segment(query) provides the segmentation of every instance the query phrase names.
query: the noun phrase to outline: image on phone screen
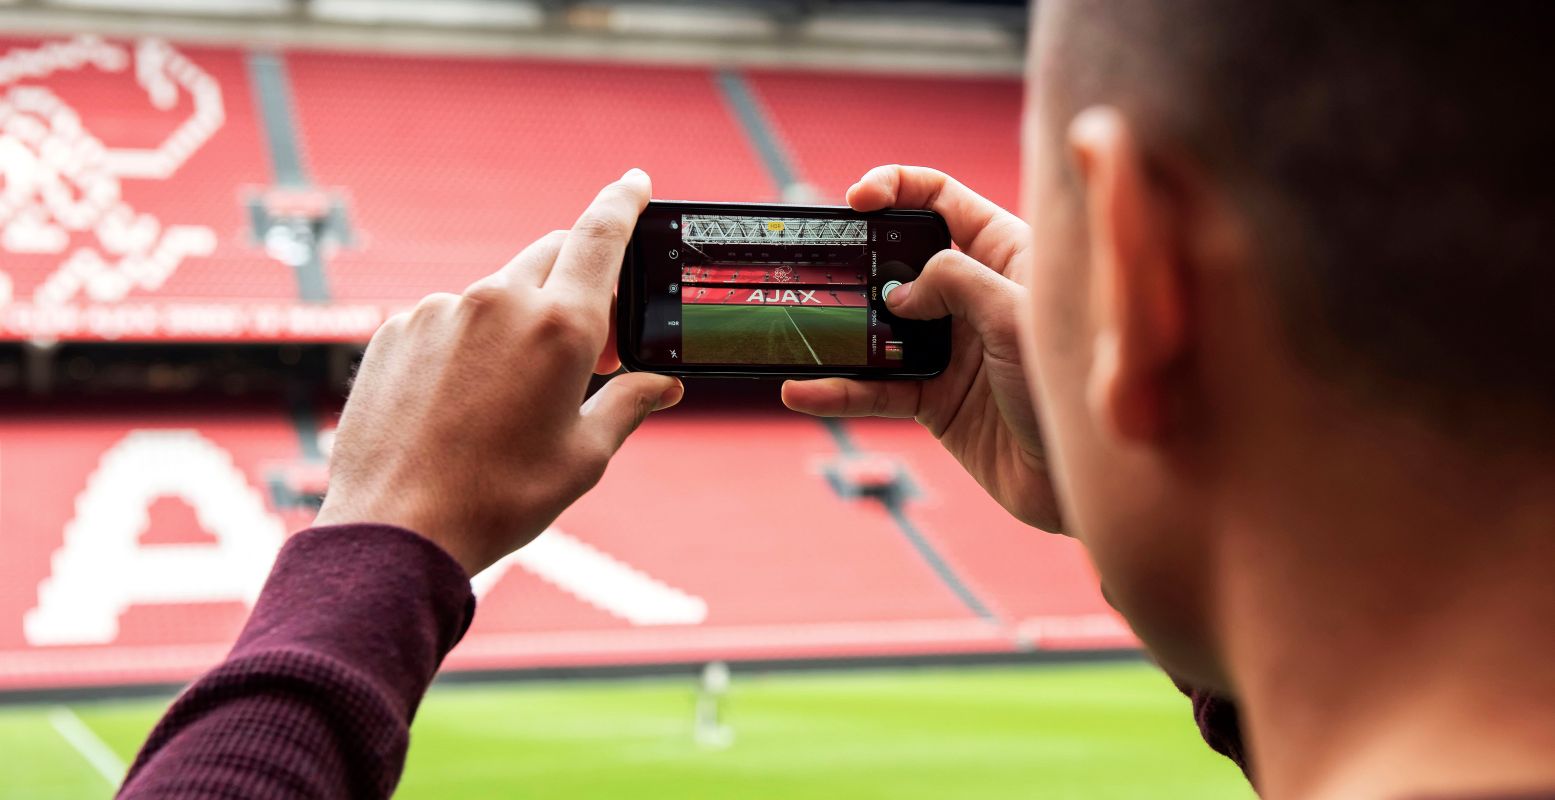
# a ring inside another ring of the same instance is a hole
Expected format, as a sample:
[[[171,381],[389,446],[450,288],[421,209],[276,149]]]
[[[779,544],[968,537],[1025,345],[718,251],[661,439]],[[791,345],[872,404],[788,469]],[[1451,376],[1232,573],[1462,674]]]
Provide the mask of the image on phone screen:
[[[638,355],[646,362],[693,367],[774,367],[806,372],[907,369],[916,348],[938,349],[938,343],[925,343],[925,325],[896,318],[884,309],[883,293],[916,277],[926,260],[945,245],[943,227],[936,217],[863,215],[844,210],[773,207],[697,207],[655,203],[640,219],[633,246],[647,297]]]
[[[683,357],[686,362],[711,364],[860,365],[868,362],[867,332],[869,311],[865,276],[868,269],[868,223],[862,220],[838,220],[698,214],[683,214],[680,222],[681,240],[688,253],[696,253],[682,269],[680,292]]]

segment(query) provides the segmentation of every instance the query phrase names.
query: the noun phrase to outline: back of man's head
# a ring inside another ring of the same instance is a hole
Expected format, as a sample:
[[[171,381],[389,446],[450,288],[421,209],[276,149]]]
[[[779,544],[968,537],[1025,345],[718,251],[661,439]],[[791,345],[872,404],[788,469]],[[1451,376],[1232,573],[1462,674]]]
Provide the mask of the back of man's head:
[[[1026,140],[1026,202],[1033,233],[1022,344],[1066,523],[1086,545],[1116,605],[1166,664],[1209,683],[1237,682],[1230,638],[1246,634],[1272,650],[1357,657],[1379,632],[1434,629],[1442,607],[1504,602],[1526,614],[1555,614],[1549,564],[1555,564],[1555,314],[1555,160],[1545,152],[1555,140],[1555,51],[1547,46],[1549,7],[1543,3],[1454,1],[1042,0],[1039,10]],[[1518,633],[1493,622],[1475,629],[1490,639]],[[1452,649],[1456,640],[1445,634],[1421,648]],[[1496,609],[1476,606],[1476,619],[1508,619]]]
[[[1550,56],[1548,3],[1462,0],[1255,2],[1241,0],[1049,0],[1050,77],[1042,88],[1058,125],[1092,104],[1116,105],[1134,118],[1145,147],[1181,148],[1211,173],[1254,222],[1262,276],[1294,353],[1313,371],[1390,406],[1403,404],[1457,430],[1469,421],[1497,432],[1555,429],[1555,211],[1555,64]]]

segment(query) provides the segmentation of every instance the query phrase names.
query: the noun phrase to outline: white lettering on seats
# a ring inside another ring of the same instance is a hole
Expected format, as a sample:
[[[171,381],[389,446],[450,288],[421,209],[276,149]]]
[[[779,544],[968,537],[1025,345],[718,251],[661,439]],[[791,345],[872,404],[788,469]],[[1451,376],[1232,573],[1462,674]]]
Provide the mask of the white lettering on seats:
[[[699,624],[705,620],[708,608],[705,600],[669,585],[562,531],[552,528],[525,547],[499,561],[472,578],[472,587],[478,596],[485,596],[513,565],[517,565],[582,601],[638,626]]]
[[[211,255],[218,241],[210,226],[164,224],[154,215],[136,211],[122,198],[122,179],[167,180],[223,126],[225,119],[221,87],[212,77],[166,43],[156,39],[140,39],[133,54],[135,78],[152,108],[168,112],[176,108],[182,92],[190,96],[190,115],[154,149],[110,148],[87,128],[76,109],[45,87],[21,83],[91,66],[105,73],[123,73],[131,63],[129,51],[91,35],[43,45],[35,49],[13,48],[0,55],[0,203],[0,252],[65,255],[59,266],[36,287],[33,300],[42,305],[61,305],[83,294],[95,302],[117,302],[136,289],[153,291],[160,288],[186,258]],[[12,301],[13,285],[9,275],[0,270],[0,305]],[[95,244],[72,245],[86,231],[95,236]]]
[[[745,302],[750,303],[823,304],[816,296],[816,290],[761,290],[751,291]]]
[[[131,432],[105,453],[75,503],[76,515],[65,527],[62,546],[52,555],[51,574],[38,585],[38,605],[24,615],[24,637],[33,646],[107,644],[117,639],[120,615],[132,605],[147,603],[189,603],[241,601],[252,605],[285,538],[284,524],[266,509],[263,499],[225,450],[193,430],[139,430]],[[216,544],[141,545],[138,540],[148,523],[147,509],[155,499],[170,495],[191,505],[202,527],[216,538]]]

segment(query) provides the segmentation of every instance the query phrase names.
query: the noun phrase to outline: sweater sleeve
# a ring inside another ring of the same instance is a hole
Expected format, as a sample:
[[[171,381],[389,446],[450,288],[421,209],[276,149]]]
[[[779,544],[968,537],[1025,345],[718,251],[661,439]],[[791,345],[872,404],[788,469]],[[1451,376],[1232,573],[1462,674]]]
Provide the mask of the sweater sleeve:
[[[307,530],[293,537],[283,548],[248,621],[227,659],[187,688],[150,733],[119,791],[122,798],[287,797],[389,797],[403,769],[413,714],[443,658],[465,633],[475,610],[468,577],[450,556],[426,539],[403,529],[377,525],[345,525]]]
[[[1178,689],[1190,700],[1196,724],[1204,741],[1214,750],[1235,763],[1249,781],[1253,783],[1253,772],[1250,756],[1243,740],[1238,710],[1233,700],[1193,686],[1181,681],[1168,672],[1167,675]],[[1112,607],[1116,608],[1103,584],[1100,588],[1104,600]]]
[[[1253,781],[1252,764],[1243,740],[1238,710],[1233,700],[1186,684],[1173,678],[1177,688],[1190,698],[1195,720],[1204,741],[1214,750],[1226,757],[1238,766],[1249,781]]]

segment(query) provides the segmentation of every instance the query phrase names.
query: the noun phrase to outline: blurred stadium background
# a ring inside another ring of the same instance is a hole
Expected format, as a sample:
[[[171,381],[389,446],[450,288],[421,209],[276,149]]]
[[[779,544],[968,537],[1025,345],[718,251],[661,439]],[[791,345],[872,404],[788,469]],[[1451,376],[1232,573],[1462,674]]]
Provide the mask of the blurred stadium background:
[[[0,643],[0,797],[103,797],[175,689],[224,654],[285,535],[306,526],[325,486],[331,434],[354,360],[379,322],[430,291],[457,291],[548,230],[567,226],[597,188],[633,165],[649,171],[660,198],[832,202],[869,167],[892,161],[939,166],[1009,208],[1015,204],[1025,2],[414,0],[0,0]],[[911,421],[811,421],[782,411],[773,384],[694,384],[683,407],[653,418],[615,461],[603,483],[535,544],[475,579],[482,610],[417,720],[403,797],[1247,797],[1241,777],[1197,742],[1186,702],[1139,657],[1074,543],[1015,524]],[[693,725],[699,674],[709,661],[730,662],[734,678],[721,710],[734,739],[698,744]]]

